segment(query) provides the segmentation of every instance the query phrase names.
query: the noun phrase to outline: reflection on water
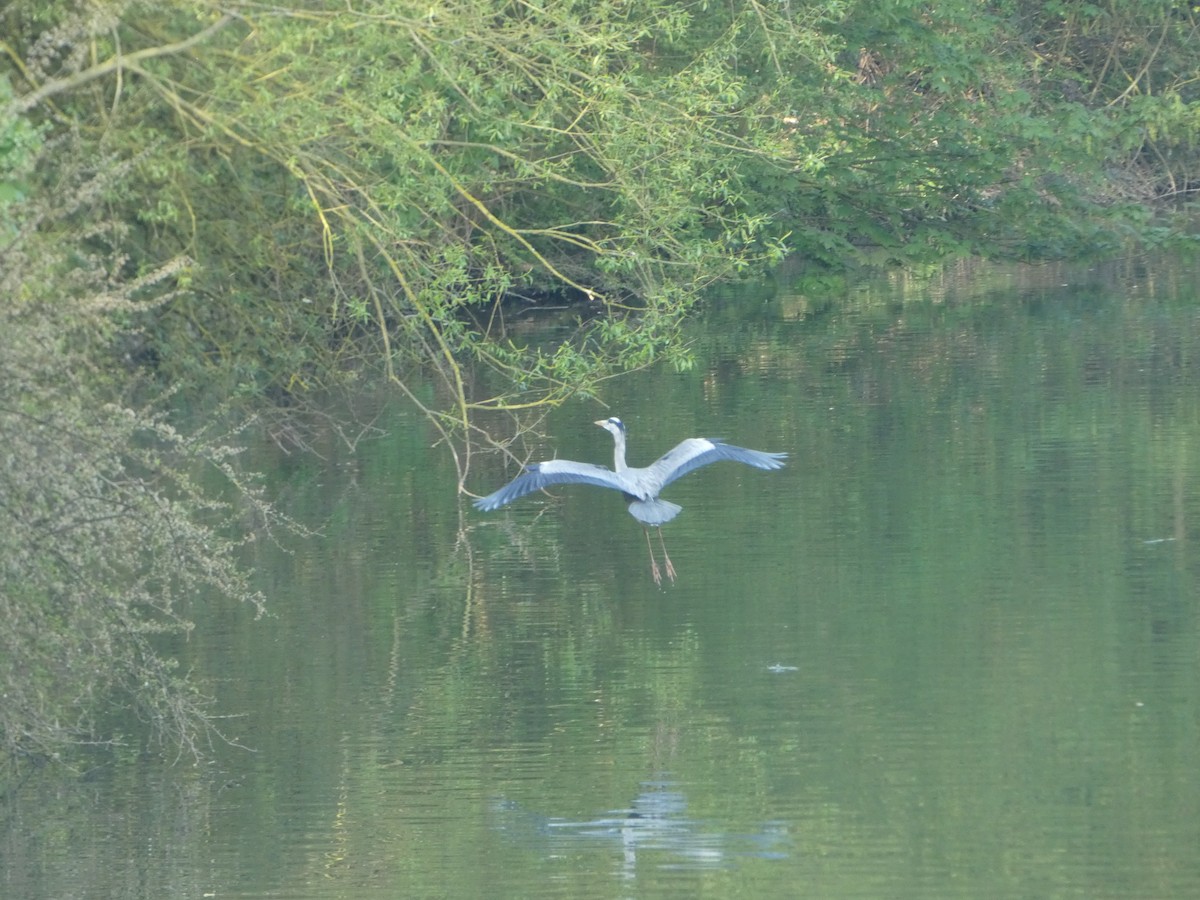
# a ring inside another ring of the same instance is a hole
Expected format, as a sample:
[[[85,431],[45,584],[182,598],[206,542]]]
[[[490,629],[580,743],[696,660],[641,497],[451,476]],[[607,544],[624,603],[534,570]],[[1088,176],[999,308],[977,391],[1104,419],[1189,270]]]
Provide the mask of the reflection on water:
[[[704,869],[728,866],[740,856],[784,860],[790,851],[790,837],[785,823],[768,822],[755,834],[731,834],[715,829],[712,823],[699,822],[687,817],[687,802],[681,786],[668,780],[642,782],[640,792],[628,808],[610,811],[594,819],[579,821],[533,814],[511,800],[498,800],[493,803],[494,826],[513,839],[522,841],[550,856],[569,855],[580,849],[595,849],[620,854],[619,872],[625,880],[637,878],[640,855],[650,859],[650,864],[661,868]]]

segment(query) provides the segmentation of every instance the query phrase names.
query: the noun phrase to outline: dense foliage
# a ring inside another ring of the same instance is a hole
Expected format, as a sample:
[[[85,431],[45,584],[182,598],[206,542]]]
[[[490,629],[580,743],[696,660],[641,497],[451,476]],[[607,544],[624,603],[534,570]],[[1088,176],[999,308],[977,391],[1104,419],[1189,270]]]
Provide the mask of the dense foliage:
[[[0,262],[8,304],[0,343],[6,448],[2,546],[11,647],[44,630],[30,615],[76,637],[89,629],[68,610],[110,611],[141,655],[147,623],[173,620],[171,597],[196,587],[186,566],[173,582],[158,556],[215,561],[204,580],[243,596],[216,532],[199,530],[207,501],[179,472],[201,460],[220,466],[224,450],[174,434],[159,415],[134,410],[121,382],[133,370],[187,392],[208,391],[286,406],[375,365],[443,432],[465,478],[472,447],[497,444],[495,412],[530,423],[544,407],[596,389],[611,374],[664,359],[687,365],[676,331],[706,286],[794,255],[833,268],[872,258],[904,263],[964,253],[1050,256],[1102,251],[1149,230],[1146,200],[1192,193],[1200,180],[1197,9],[1169,0],[925,2],[911,0],[697,3],[504,0],[313,2],[280,5],[202,0],[16,0],[0,17]],[[569,304],[574,314],[551,343],[522,337],[522,314]],[[46,663],[42,696],[71,694]],[[3,722],[9,747],[24,741],[19,711]],[[99,545],[140,547],[93,565]],[[115,600],[122,579],[137,586]]]
[[[242,389],[282,400],[345,373],[347,357],[375,360],[466,451],[482,410],[523,410],[590,389],[611,373],[666,357],[687,364],[673,336],[703,286],[791,254],[834,267],[867,256],[905,262],[958,253],[1061,255],[1108,248],[1139,224],[1131,200],[1191,190],[1197,167],[1196,13],[1174,2],[1053,3],[811,0],[803,3],[554,3],[466,0],[432,6],[395,0],[279,6],[126,0],[81,4],[11,3],[7,15],[9,78],[19,94],[6,113],[52,129],[79,128],[85,148],[136,161],[136,177],[111,201],[114,216],[132,226],[129,251],[138,266],[183,253],[195,261],[178,296],[145,316],[143,354],[166,378],[208,382],[217,371]],[[506,327],[515,307],[578,300],[582,325],[551,346],[527,346]],[[433,397],[411,390],[410,367],[438,376]]]
[[[233,516],[260,524],[274,515],[231,463],[235,449],[222,439],[176,431],[160,409],[131,401],[121,383],[95,364],[117,346],[119,317],[134,307],[171,298],[163,288],[181,263],[173,260],[132,280],[121,278],[120,226],[98,217],[93,204],[121,177],[122,165],[104,158],[87,172],[62,167],[57,197],[3,206],[0,272],[0,455],[0,760],[57,757],[69,746],[122,743],[119,710],[134,709],[154,739],[169,747],[191,750],[212,725],[205,696],[178,673],[161,643],[163,636],[188,631],[187,608],[200,595],[262,604],[235,560],[237,542],[224,526]],[[201,484],[215,474],[238,489],[236,507],[217,499]],[[37,141],[27,131],[20,142],[30,162],[38,152]],[[62,141],[44,152],[65,149]]]

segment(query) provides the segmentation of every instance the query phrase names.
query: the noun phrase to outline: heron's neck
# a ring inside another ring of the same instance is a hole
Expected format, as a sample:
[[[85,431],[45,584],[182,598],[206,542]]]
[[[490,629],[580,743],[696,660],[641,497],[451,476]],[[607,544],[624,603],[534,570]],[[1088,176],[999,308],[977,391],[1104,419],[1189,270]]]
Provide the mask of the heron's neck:
[[[615,444],[614,451],[614,471],[619,473],[627,469],[625,454],[626,446],[625,437],[622,432],[618,431],[614,435],[614,440]]]

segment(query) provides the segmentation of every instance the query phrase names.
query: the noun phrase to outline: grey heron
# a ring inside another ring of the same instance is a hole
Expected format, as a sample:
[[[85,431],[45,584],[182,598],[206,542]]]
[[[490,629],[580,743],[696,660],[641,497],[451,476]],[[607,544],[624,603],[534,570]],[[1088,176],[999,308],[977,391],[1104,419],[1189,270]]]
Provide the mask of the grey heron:
[[[530,493],[556,484],[583,483],[620,491],[626,497],[630,514],[643,525],[650,554],[652,576],[656,584],[661,584],[661,575],[650,540],[649,527],[657,528],[668,579],[675,581],[676,572],[667,553],[661,531],[662,526],[677,516],[683,507],[659,497],[659,493],[670,483],[696,469],[717,461],[728,460],[767,470],[780,469],[787,454],[763,452],[731,445],[711,438],[688,438],[647,467],[629,467],[626,463],[626,428],[619,418],[611,417],[593,423],[608,431],[614,438],[614,465],[612,470],[603,466],[562,459],[556,459],[529,465],[512,481],[492,494],[475,501],[474,506],[483,511],[494,510]]]

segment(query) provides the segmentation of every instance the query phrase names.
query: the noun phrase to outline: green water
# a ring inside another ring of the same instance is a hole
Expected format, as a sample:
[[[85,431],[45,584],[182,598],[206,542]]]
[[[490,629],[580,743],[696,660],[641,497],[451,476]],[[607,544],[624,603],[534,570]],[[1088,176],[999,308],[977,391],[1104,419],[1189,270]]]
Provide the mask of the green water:
[[[685,375],[655,370],[612,384],[603,406],[576,404],[552,416],[540,455],[609,463],[612,441],[590,421],[615,413],[629,426],[631,464],[642,464],[693,433],[791,455],[779,473],[721,464],[687,476],[665,492],[685,510],[664,532],[679,579],[658,589],[650,578],[645,537],[615,494],[577,485],[482,515],[454,495],[455,473],[420,422],[397,404],[381,420],[389,433],[350,452],[331,436],[317,458],[284,455],[267,442],[253,450],[284,510],[322,531],[310,541],[258,542],[252,559],[273,615],[256,621],[242,608],[202,607],[182,658],[210,681],[231,740],[207,766],[130,763],[95,771],[77,783],[31,783],[5,811],[0,847],[3,897],[1200,897],[1200,606],[1194,538],[1200,519],[1200,282],[1196,262],[1157,258],[1088,269],[963,266],[933,278],[872,282],[833,305],[780,284],[722,300],[692,335],[698,366]],[[514,474],[494,459],[475,462],[469,485],[485,494]]]

